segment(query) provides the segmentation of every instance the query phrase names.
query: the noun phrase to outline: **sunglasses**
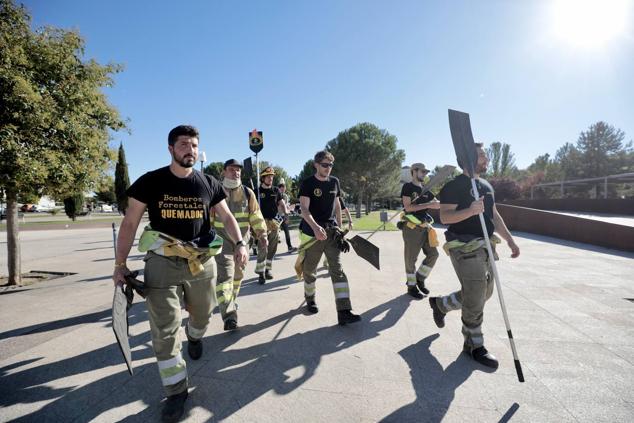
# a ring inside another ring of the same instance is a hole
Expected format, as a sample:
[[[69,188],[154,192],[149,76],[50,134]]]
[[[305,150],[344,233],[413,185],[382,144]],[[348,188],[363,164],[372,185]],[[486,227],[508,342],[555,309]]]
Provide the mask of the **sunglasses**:
[[[334,164],[332,163],[319,163],[319,165],[323,168],[330,168],[334,166]]]

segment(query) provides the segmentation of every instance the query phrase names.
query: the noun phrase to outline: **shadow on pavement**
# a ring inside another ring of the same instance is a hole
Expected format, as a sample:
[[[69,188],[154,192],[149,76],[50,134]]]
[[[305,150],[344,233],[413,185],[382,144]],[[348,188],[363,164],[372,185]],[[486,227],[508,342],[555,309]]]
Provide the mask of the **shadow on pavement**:
[[[119,366],[123,363],[119,348],[114,342],[113,334],[113,344],[75,356],[52,363],[48,363],[22,370],[18,368],[34,364],[45,357],[27,360],[0,368],[0,408],[18,404],[28,404],[40,402],[49,402],[33,413],[23,415],[12,420],[16,422],[29,421],[55,421],[90,420],[108,409],[124,406],[130,402],[141,399],[151,403],[160,390],[147,388],[140,390],[133,390],[133,394],[128,397],[121,393],[129,391],[125,386],[141,382],[150,383],[154,379],[160,386],[160,381],[153,362],[135,368],[135,375],[132,379],[126,370],[112,374],[79,388],[75,386],[54,387],[63,378],[77,379],[77,384],[81,383],[82,374],[99,371],[108,367]],[[147,331],[130,337],[134,360],[153,357],[153,352],[149,344],[151,335]],[[131,309],[130,320],[131,326],[147,318],[147,312],[144,306],[137,305]],[[107,326],[111,326],[111,322],[107,321]]]
[[[86,323],[95,322],[106,318],[112,315],[112,310],[109,308],[102,311],[81,315],[46,323],[15,329],[1,333],[0,334],[0,340],[8,339],[12,337],[21,336],[52,331],[77,325]]]
[[[395,411],[381,420],[383,422],[424,421],[437,422],[442,420],[454,399],[456,389],[466,381],[474,370],[492,372],[483,368],[477,368],[473,361],[462,353],[445,369],[431,353],[430,346],[440,335],[434,334],[423,339],[416,344],[409,346],[398,353],[409,364],[412,383],[416,396],[415,401]]]
[[[270,391],[283,395],[290,393],[311,378],[325,356],[336,353],[378,336],[383,331],[393,327],[410,305],[409,297],[402,295],[363,313],[363,322],[354,325],[321,327],[307,332],[280,337],[288,322],[303,311],[302,306],[257,324],[243,326],[239,331],[230,333],[225,332],[205,337],[203,360],[195,363],[187,358],[186,343],[183,344],[183,354],[188,364],[192,386],[186,410],[188,415],[194,407],[203,407],[213,414],[212,421],[219,421],[230,417],[243,407]],[[143,409],[137,414],[126,417],[124,421],[146,421],[158,416],[163,392],[156,365],[153,361],[136,367],[134,377],[128,375],[113,337],[113,344],[53,363],[47,363],[23,370],[18,369],[44,359],[38,358],[0,368],[0,407],[17,404],[46,403],[39,410],[19,417],[15,421],[75,420],[88,421],[108,412],[141,401]],[[76,379],[79,386],[82,374],[101,371],[110,366],[119,366],[122,370],[80,387],[73,386],[55,387],[59,379]],[[130,340],[134,361],[153,357],[150,341],[150,332],[132,335]],[[229,348],[240,340],[284,322],[271,340],[256,345],[235,349]],[[146,307],[137,305],[131,309],[131,326],[147,318]],[[415,360],[426,338],[404,355],[405,360]],[[292,378],[285,373],[296,368],[303,369],[301,376]],[[459,374],[465,373],[472,366],[458,366]],[[358,360],[356,356],[350,355],[349,360]],[[101,312],[89,318],[101,317]],[[427,378],[427,369],[422,371]],[[466,376],[455,379],[462,381]]]

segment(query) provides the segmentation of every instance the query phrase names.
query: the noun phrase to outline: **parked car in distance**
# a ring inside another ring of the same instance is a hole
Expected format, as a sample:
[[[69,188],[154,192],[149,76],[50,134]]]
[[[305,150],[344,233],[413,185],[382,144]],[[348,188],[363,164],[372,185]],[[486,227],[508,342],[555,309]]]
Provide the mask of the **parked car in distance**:
[[[113,211],[113,207],[110,205],[106,204],[102,204],[100,207],[102,212],[111,212]]]

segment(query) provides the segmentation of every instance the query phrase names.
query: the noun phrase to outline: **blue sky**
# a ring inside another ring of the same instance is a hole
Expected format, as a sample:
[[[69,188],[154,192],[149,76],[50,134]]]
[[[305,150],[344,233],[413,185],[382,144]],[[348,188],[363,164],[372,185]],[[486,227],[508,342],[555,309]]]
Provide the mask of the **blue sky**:
[[[470,113],[475,138],[486,143],[497,141],[509,143],[520,167],[527,167],[539,154],[553,153],[566,142],[575,142],[580,132],[601,119],[625,131],[627,140],[634,139],[634,8],[630,0],[611,0],[624,5],[616,17],[626,22],[619,32],[597,46],[581,39],[584,33],[573,33],[572,41],[558,33],[576,14],[553,15],[553,1],[271,1],[135,1],[31,0],[24,3],[32,14],[34,26],[49,25],[77,29],[86,41],[86,57],[123,64],[126,70],[115,77],[116,87],[106,90],[110,100],[130,122],[131,134],[116,134],[113,145],[124,143],[132,181],[145,172],[169,163],[166,135],[177,124],[191,123],[201,131],[201,147],[209,161],[223,161],[229,158],[248,158],[248,132],[254,128],[264,131],[265,147],[259,158],[284,167],[291,175],[298,174],[305,162],[340,131],[367,120],[395,135],[406,154],[406,165],[419,160],[430,166],[456,162],[446,119],[448,107]]]

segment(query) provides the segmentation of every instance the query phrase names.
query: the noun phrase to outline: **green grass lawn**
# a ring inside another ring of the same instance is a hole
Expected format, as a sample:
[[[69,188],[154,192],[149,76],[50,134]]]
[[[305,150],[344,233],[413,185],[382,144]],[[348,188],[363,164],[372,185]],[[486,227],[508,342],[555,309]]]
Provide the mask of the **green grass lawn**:
[[[364,231],[368,230],[373,231],[380,227],[382,228],[382,224],[380,220],[380,211],[374,211],[368,215],[364,215],[359,219],[354,218],[354,213],[352,213],[353,217],[354,230]],[[291,216],[289,225],[290,229],[296,229],[301,221],[301,217],[297,216]],[[393,219],[385,225],[385,230],[393,231],[398,230],[395,223],[399,220],[398,216]],[[390,210],[388,213],[388,219],[395,213],[401,213],[395,210]],[[344,229],[346,226],[346,222],[344,217]]]
[[[380,211],[374,211],[368,215],[364,215],[359,219],[355,219],[353,214],[353,220],[354,230],[369,230],[373,231],[380,227],[382,229],[382,223],[380,220]],[[394,217],[390,222],[386,223],[385,230],[394,231],[399,229],[396,226],[396,222],[398,221],[399,217]],[[388,219],[393,216],[394,213],[401,213],[395,210],[389,210],[388,213]]]

